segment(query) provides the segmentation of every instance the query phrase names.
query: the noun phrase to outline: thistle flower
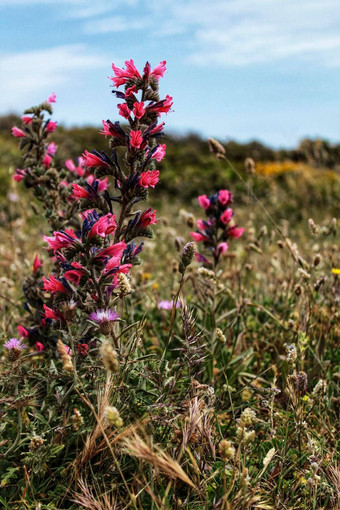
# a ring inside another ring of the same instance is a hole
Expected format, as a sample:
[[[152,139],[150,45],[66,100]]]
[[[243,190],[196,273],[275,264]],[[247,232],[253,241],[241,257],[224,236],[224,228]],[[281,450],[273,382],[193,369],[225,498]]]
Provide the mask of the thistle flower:
[[[158,303],[158,309],[170,310],[173,308],[174,302],[172,301],[167,300],[163,300]],[[176,308],[180,308],[181,306],[181,305],[180,301],[177,301],[176,306]]]
[[[11,361],[16,361],[21,355],[23,350],[26,349],[26,345],[19,339],[15,338],[11,338],[11,339],[4,343],[4,346],[7,350],[7,358]]]
[[[118,320],[119,316],[116,311],[108,309],[98,309],[97,311],[90,313],[89,320],[96,323],[99,327],[100,331],[105,335],[107,335],[111,333],[114,322]]]
[[[116,351],[114,349],[110,343],[106,341],[101,347],[101,351],[103,363],[107,370],[116,373],[119,371],[119,364]]]

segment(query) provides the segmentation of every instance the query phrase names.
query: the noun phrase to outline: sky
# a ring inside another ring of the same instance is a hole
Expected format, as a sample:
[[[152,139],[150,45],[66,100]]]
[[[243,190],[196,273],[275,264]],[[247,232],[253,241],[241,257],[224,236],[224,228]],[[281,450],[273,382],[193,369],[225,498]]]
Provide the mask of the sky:
[[[18,112],[42,101],[54,91],[57,95],[54,119],[65,125],[100,125],[103,119],[118,120],[117,101],[111,91],[112,62],[123,67],[125,60],[133,58],[138,68],[142,69],[147,59],[153,67],[163,60],[167,60],[167,71],[160,83],[161,96],[172,95],[174,100],[173,111],[165,118],[168,132],[193,133],[226,141],[231,139],[243,142],[256,139],[274,147],[293,147],[304,137],[321,137],[333,142],[340,142],[340,0],[50,0],[0,0],[0,114]]]

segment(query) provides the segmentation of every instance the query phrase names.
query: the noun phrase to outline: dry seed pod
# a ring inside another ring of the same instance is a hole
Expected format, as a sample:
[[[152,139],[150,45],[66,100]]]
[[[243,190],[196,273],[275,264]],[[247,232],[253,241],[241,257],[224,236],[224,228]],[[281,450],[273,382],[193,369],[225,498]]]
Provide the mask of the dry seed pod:
[[[73,372],[74,370],[71,357],[68,352],[68,347],[59,339],[58,338],[57,347],[57,348],[62,360],[64,370],[68,372]]]
[[[102,358],[104,366],[110,371],[115,373],[119,371],[119,363],[117,358],[117,354],[110,343],[106,341],[102,346],[101,349]]]

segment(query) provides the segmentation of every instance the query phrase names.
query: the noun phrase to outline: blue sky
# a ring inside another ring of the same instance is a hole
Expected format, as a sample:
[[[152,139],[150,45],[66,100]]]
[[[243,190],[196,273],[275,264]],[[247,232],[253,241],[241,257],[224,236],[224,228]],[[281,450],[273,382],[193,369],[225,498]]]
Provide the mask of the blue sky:
[[[153,66],[166,59],[168,71],[160,83],[162,95],[170,94],[174,99],[174,111],[165,118],[168,131],[194,132],[224,140],[233,139],[240,141],[257,139],[276,147],[292,147],[304,136],[320,136],[335,142],[340,140],[340,4],[337,0],[82,0],[0,0],[0,114],[21,110],[42,100],[55,91],[58,101],[55,107],[55,119],[67,125],[100,124],[102,119],[117,120],[116,101],[111,93],[108,76],[112,76],[111,64],[124,65],[125,60],[133,58],[138,67],[142,67],[147,59]]]

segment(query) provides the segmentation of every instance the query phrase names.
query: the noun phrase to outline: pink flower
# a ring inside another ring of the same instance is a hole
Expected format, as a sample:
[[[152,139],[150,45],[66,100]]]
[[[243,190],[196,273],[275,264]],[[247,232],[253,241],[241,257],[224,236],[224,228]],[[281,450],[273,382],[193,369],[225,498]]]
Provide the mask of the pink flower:
[[[74,283],[77,285],[79,285],[81,278],[85,273],[85,270],[81,264],[77,262],[73,262],[72,264],[71,262],[71,267],[74,268],[65,272],[64,275],[65,279]]]
[[[54,156],[56,152],[57,148],[56,144],[53,142],[51,142],[47,147],[47,153],[52,156]]]
[[[15,126],[13,126],[11,131],[13,136],[17,137],[18,138],[22,137],[26,137],[26,135],[24,131],[20,129]]]
[[[223,213],[220,218],[222,222],[222,223],[226,225],[231,219],[233,215],[233,213],[232,209],[228,208]]]
[[[45,314],[45,318],[47,318],[55,320],[59,320],[63,319],[63,316],[58,309],[55,309],[55,311],[51,308],[47,307],[44,303],[43,306]]]
[[[158,114],[164,113],[168,113],[170,109],[173,104],[172,97],[166,94],[166,98],[153,104],[148,106],[148,109],[160,113]]]
[[[104,271],[104,275],[105,274],[115,269],[115,273],[119,272],[127,274],[132,264],[128,264],[120,265],[120,261],[121,257],[111,257],[106,264]]]
[[[98,155],[91,153],[89,153],[86,149],[83,155],[82,155],[84,159],[84,165],[89,168],[91,167],[95,167],[99,166],[103,167],[107,167],[111,166]]]
[[[154,135],[162,132],[165,124],[163,121],[162,123],[150,130],[149,134],[152,135]]]
[[[69,159],[65,161],[65,167],[72,172],[75,172],[76,168],[76,167],[72,159]]]
[[[125,92],[125,97],[130,97],[138,92],[138,91],[135,85],[131,86],[133,87],[128,87]]]
[[[84,343],[80,344],[81,343],[77,344],[77,349],[80,354],[84,357],[87,355],[89,347],[87,344]]]
[[[20,340],[16,338],[11,338],[11,339],[4,343],[4,347],[9,350],[11,349],[16,350],[24,350],[26,347],[26,345],[22,343],[21,338]]]
[[[117,225],[115,220],[116,216],[111,214],[111,213],[106,214],[108,215],[103,216],[97,220],[92,227],[88,235],[89,239],[90,238],[97,235],[101,237],[105,238],[105,236],[113,233],[116,229]]]
[[[225,242],[221,242],[223,243],[219,243],[217,247],[217,250],[220,255],[225,253],[226,252],[228,248],[228,244]]]
[[[134,64],[134,62],[132,59],[129,61],[125,61],[126,69],[120,68],[112,64],[112,68],[115,75],[115,77],[109,79],[111,79],[112,80],[116,87],[118,87],[123,84],[129,79],[136,79],[141,78],[140,74]]]
[[[48,123],[46,125],[45,130],[47,133],[51,133],[55,131],[57,126],[57,122],[52,121],[48,121]]]
[[[166,145],[164,144],[160,144],[153,153],[152,155],[152,159],[156,159],[159,163],[165,156],[166,152]]]
[[[245,229],[243,228],[238,228],[235,226],[228,228],[227,234],[231,237],[235,238],[236,239],[242,236],[243,234]]]
[[[161,62],[151,71],[150,76],[154,76],[158,81],[159,79],[159,78],[163,77],[166,70],[166,62],[165,60]]]
[[[207,197],[206,195],[202,195],[198,197],[198,201],[200,206],[205,210],[210,207],[210,201]]]
[[[206,241],[210,240],[209,239],[200,233],[196,232],[191,232],[190,234],[193,239],[197,242]]]
[[[48,291],[52,293],[60,292],[61,293],[67,293],[68,291],[64,286],[61,281],[52,275],[48,278],[43,277],[44,285],[43,290]]]
[[[206,226],[203,220],[197,220],[197,226],[200,230],[204,230],[206,227]]]
[[[144,106],[144,102],[135,102],[133,106],[134,106],[133,113],[136,118],[141,119],[144,115],[146,111],[145,112]]]
[[[79,185],[75,183],[73,183],[72,186],[73,190],[73,194],[72,196],[76,198],[89,198],[90,194],[88,191]]]
[[[157,170],[152,170],[154,171],[149,170],[149,171],[142,172],[140,175],[139,185],[145,188],[148,188],[148,186],[154,188],[157,183],[158,183],[159,179],[159,171]]]
[[[35,346],[34,346],[37,352],[39,352],[43,351],[45,347],[44,346],[41,342],[37,341],[36,343],[35,341]]]
[[[173,299],[172,301],[167,300],[163,300],[158,303],[158,309],[168,310],[172,310],[172,309],[174,305]],[[180,308],[181,306],[181,302],[178,300],[176,303],[176,308]]]
[[[115,244],[101,250],[96,254],[95,259],[99,261],[105,261],[106,258],[111,257],[118,257],[120,261],[122,256],[123,252],[126,248],[127,244],[123,241],[120,242]]]
[[[51,103],[55,103],[56,101],[56,95],[57,94],[53,93],[48,97],[47,102]]]
[[[232,194],[230,191],[226,190],[220,190],[218,193],[218,198],[219,202],[223,205],[227,205],[232,199]]]
[[[49,154],[45,154],[44,158],[43,159],[43,164],[47,170],[49,168],[52,160],[52,158]]]
[[[43,265],[37,254],[36,254],[34,259],[33,266],[33,273],[36,274],[39,268]]]
[[[28,116],[22,116],[21,118],[24,123],[24,124],[29,125],[32,123],[33,119],[32,117]]]
[[[78,166],[75,165],[72,159],[69,159],[65,161],[65,167],[70,171],[75,173],[79,176],[81,177],[83,176],[85,172],[83,168],[82,167],[82,163],[83,165],[84,161],[82,157],[79,157],[78,160]]]
[[[138,131],[130,131],[130,145],[135,148],[138,149],[139,149],[143,141],[142,133],[141,130],[136,130]]]
[[[44,236],[44,240],[48,243],[50,249],[57,250],[71,246],[76,240],[79,241],[78,237],[76,235],[72,229],[66,229],[63,231],[57,231],[53,232],[53,237]]]
[[[119,116],[120,114],[123,118],[128,119],[130,116],[131,112],[126,103],[122,103],[124,104],[118,104],[117,106],[119,110]]]
[[[197,252],[195,253],[195,257],[197,261],[197,262],[204,263],[206,264],[211,265],[211,263],[206,257],[201,254]]]
[[[29,331],[24,327],[20,325],[16,327],[18,328],[17,329],[19,336],[20,336],[24,338],[29,337]]]
[[[15,174],[13,175],[13,179],[18,182],[19,182],[25,177],[26,173],[26,169],[15,169]]]
[[[108,177],[105,178],[101,180],[97,179],[98,185],[97,191],[99,192],[104,191],[107,189],[108,185]],[[95,176],[91,174],[87,177],[86,181],[91,185],[96,181]]]
[[[149,208],[143,212],[139,219],[138,223],[141,228],[145,228],[149,226],[150,225],[157,223],[156,214],[156,210],[152,211],[152,210],[153,209]]]

